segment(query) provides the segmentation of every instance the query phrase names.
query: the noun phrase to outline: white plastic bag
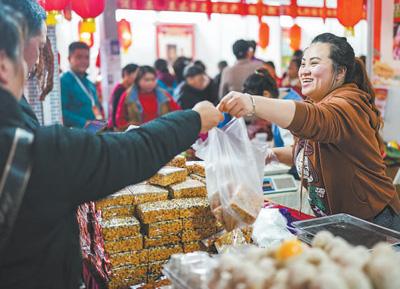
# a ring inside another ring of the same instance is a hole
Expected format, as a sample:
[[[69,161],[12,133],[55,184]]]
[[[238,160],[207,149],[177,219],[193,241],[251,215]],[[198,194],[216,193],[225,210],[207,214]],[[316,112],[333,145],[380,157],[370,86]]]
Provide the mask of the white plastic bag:
[[[204,160],[205,164],[208,195],[212,209],[218,220],[222,222],[226,230],[230,231],[237,227],[248,225],[254,222],[263,204],[263,192],[262,187],[266,150],[266,146],[259,143],[252,143],[247,134],[247,130],[243,119],[234,119],[221,129],[216,127],[210,131],[206,141],[195,144],[196,156]]]

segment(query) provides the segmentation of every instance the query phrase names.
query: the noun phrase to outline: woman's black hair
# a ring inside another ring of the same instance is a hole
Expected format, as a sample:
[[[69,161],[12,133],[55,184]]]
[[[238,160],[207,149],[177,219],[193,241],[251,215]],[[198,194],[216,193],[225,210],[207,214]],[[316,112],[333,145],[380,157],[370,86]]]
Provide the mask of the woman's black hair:
[[[137,64],[131,63],[123,67],[122,72],[122,77],[125,77],[123,76],[128,75],[135,72],[139,67]]]
[[[0,52],[4,52],[7,57],[14,61],[16,61],[24,56],[21,53],[21,42],[25,40],[26,34],[26,26],[23,18],[21,14],[15,11],[10,7],[6,5],[0,5]]]
[[[191,59],[182,56],[177,58],[173,65],[173,67],[175,74],[176,79],[178,83],[184,81],[183,72],[186,66],[190,64],[191,60]]]
[[[149,66],[145,65],[147,66],[140,66],[138,72],[137,76],[135,80],[135,84],[138,88],[139,87],[139,83],[141,79],[145,76],[145,74],[149,73],[154,75],[155,77],[156,75],[156,71],[153,67]]]
[[[369,100],[372,108],[376,114],[379,120],[376,129],[379,136],[379,130],[383,123],[380,113],[375,104],[375,93],[366,71],[364,64],[360,59],[355,57],[354,50],[345,37],[340,37],[330,33],[324,33],[317,36],[313,39],[312,43],[325,43],[330,45],[330,59],[332,60],[334,73],[337,74],[341,69],[345,69],[345,75],[344,84],[350,83],[354,83],[362,90],[370,95],[370,99]]]
[[[169,71],[168,66],[168,62],[164,59],[157,59],[154,64],[154,66],[156,70],[161,72],[164,73],[168,73]]]
[[[45,20],[46,20],[46,13],[44,9],[40,6],[37,0],[0,0],[0,6],[2,6],[1,4],[7,5],[16,11],[21,13],[26,22],[27,26],[28,37],[31,37],[39,35]]]
[[[203,74],[205,73],[203,69],[199,66],[194,64],[192,65],[190,65],[185,68],[184,71],[183,75],[185,79],[199,75]]]
[[[279,95],[279,91],[277,87],[276,81],[274,79],[266,69],[257,69],[256,72],[248,77],[245,82],[243,92],[254,95],[264,95],[264,92],[267,91],[270,93],[272,98],[277,98]]]

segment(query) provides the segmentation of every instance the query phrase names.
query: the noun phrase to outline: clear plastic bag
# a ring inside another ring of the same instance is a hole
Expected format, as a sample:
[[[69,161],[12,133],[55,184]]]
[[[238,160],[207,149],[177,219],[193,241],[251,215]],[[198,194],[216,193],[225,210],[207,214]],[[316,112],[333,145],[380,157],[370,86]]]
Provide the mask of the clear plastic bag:
[[[222,128],[215,128],[209,132],[208,138],[204,142],[200,142],[195,145],[196,152],[196,156],[205,161],[208,196],[210,200],[210,204],[214,214],[223,224],[226,230],[230,231],[238,227],[246,226],[253,223],[262,207],[263,203],[263,192],[262,188],[264,164],[265,164],[266,145],[255,142],[251,142],[247,134],[247,130],[243,119],[233,119],[227,125]]]

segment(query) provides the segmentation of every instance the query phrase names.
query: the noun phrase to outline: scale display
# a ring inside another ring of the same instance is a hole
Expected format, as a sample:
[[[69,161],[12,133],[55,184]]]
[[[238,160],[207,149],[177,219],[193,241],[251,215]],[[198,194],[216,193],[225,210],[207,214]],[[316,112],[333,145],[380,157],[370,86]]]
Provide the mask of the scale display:
[[[279,175],[265,176],[263,182],[263,188],[264,194],[270,194],[286,192],[297,191],[298,186],[293,176],[288,174],[281,174],[283,175]]]

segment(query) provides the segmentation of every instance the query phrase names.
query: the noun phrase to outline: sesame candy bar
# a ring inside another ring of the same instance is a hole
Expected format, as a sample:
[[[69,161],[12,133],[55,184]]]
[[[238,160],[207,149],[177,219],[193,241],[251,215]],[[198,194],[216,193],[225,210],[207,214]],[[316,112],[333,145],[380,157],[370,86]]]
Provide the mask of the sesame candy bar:
[[[148,267],[147,265],[133,266],[129,265],[127,266],[123,266],[115,268],[112,269],[112,275],[111,279],[117,281],[131,280],[132,281],[131,285],[134,284],[142,282],[146,280]]]
[[[164,167],[155,175],[151,178],[149,179],[149,183],[155,185],[164,186],[164,187],[177,183],[185,181],[187,176],[187,170],[183,168],[169,167]]]
[[[174,200],[167,200],[165,201],[160,201],[151,203],[147,203],[138,205],[137,210],[137,214],[139,218],[144,224],[148,224],[163,221],[178,219],[180,215],[179,207]]]
[[[144,224],[143,226],[143,230],[145,234],[149,237],[154,237],[162,235],[176,234],[182,231],[182,221],[180,220],[171,220],[169,221],[159,222],[148,224]]]
[[[144,238],[144,247],[147,248],[154,247],[158,247],[170,244],[179,243],[181,239],[179,235],[162,235],[164,236],[159,236],[152,238],[150,238],[146,236]]]
[[[135,251],[123,252],[110,255],[110,262],[113,268],[128,265],[138,266],[139,265],[148,263],[148,251],[146,250],[142,250],[138,251]]]
[[[182,156],[183,155],[179,155],[175,157],[167,164],[167,166],[183,168],[186,168],[186,157]]]
[[[191,174],[188,176],[192,179],[202,182],[204,184],[206,184],[206,178],[196,174]]]
[[[155,186],[147,184],[138,184],[140,185],[135,185],[127,187],[127,189],[131,192],[133,201],[133,204],[136,205],[144,203],[160,201],[167,200],[168,198],[168,190]]]
[[[211,227],[216,227],[217,225],[217,220],[213,217],[201,217],[199,218],[193,218],[183,219],[182,222],[182,227],[184,230],[197,229],[201,229]]]
[[[172,200],[179,206],[180,210],[180,218],[185,219],[183,218],[205,217],[212,216],[212,214],[208,200],[205,198],[189,198],[187,199],[178,199]]]
[[[185,254],[188,253],[199,251],[203,250],[202,249],[201,243],[198,241],[194,241],[196,242],[184,243],[183,244],[183,250]]]
[[[205,165],[204,161],[188,161],[186,164],[187,169],[189,174],[196,174],[200,176],[205,178],[206,177],[205,172]]]
[[[148,268],[148,274],[151,275],[161,275],[163,267],[168,261],[166,260],[162,260],[164,261],[158,261],[149,263]]]
[[[142,249],[143,247],[143,239],[141,235],[138,235],[140,236],[130,238],[122,239],[114,241],[105,241],[104,245],[105,249],[110,255],[113,254],[121,252],[130,251],[137,251]]]
[[[184,230],[182,233],[182,241],[183,243],[187,243],[195,241],[198,241],[209,237],[217,232],[217,229],[214,227],[209,227],[211,228],[198,229],[188,230]]]
[[[184,252],[181,245],[175,245],[171,246],[157,247],[149,249],[149,263],[157,261],[167,260],[169,259],[171,255]]]
[[[135,207],[131,205],[118,205],[116,206],[106,207],[101,210],[101,214],[102,218],[103,219],[107,220],[112,218],[127,217],[133,216],[135,211]]]
[[[129,190],[126,187],[118,192],[98,201],[96,201],[96,209],[101,210],[107,207],[115,206],[120,205],[133,205],[133,197]]]
[[[203,197],[207,197],[207,193],[206,186],[205,184],[199,181],[188,178],[187,180],[181,183],[175,184],[170,186],[171,197],[174,198],[188,198]]]
[[[106,241],[110,241],[117,240],[123,238],[130,237],[134,237],[140,234],[140,223],[136,218],[132,217],[125,218],[117,218],[101,221],[102,232],[103,236]]]

